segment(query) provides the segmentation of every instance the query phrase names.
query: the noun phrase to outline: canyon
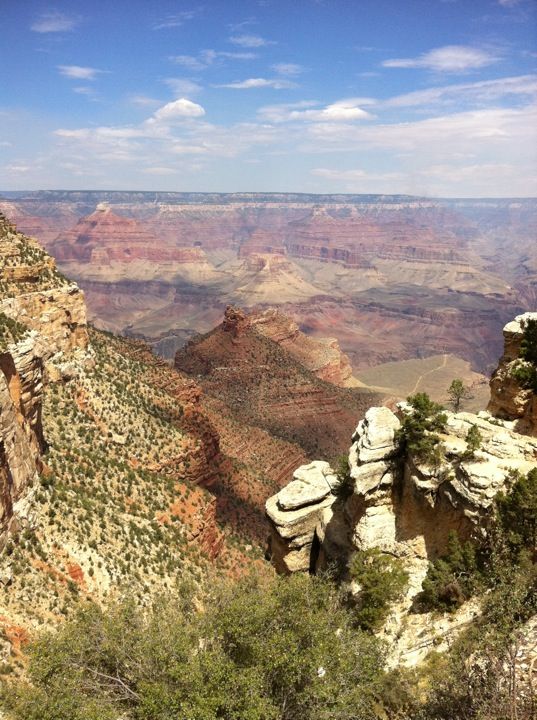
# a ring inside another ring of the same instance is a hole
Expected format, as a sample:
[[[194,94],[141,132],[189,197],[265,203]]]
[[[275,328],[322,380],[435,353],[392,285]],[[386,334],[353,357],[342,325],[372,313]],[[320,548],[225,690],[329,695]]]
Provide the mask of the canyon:
[[[443,353],[469,384],[483,385],[501,351],[501,328],[514,316],[532,307],[535,300],[537,273],[536,257],[537,207],[536,200],[436,200],[406,196],[215,193],[50,192],[4,193],[0,198],[0,209],[25,232],[38,238],[54,256],[62,272],[77,281],[85,292],[90,320],[99,327],[148,340],[157,352],[170,360],[189,339],[218,325],[228,304],[239,306],[250,312],[276,307],[310,337],[335,339],[349,360],[356,378],[367,386],[371,370],[393,363],[424,359]],[[390,367],[392,382],[388,388],[374,376],[370,384],[404,398],[407,366]],[[425,365],[416,377],[426,374],[423,388],[440,400],[443,390]]]

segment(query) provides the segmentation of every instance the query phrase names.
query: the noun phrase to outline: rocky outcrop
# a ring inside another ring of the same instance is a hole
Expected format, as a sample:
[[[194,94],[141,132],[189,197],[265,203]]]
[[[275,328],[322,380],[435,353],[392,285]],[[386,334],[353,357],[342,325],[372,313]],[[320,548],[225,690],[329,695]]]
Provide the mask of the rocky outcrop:
[[[11,529],[15,521],[19,504],[28,490],[35,483],[40,465],[40,452],[43,448],[43,440],[41,422],[41,395],[42,385],[41,358],[36,349],[36,340],[34,335],[13,348],[13,352],[6,351],[0,354],[0,541],[3,545],[3,539],[7,530]]]
[[[524,331],[528,320],[537,320],[537,312],[529,312],[518,316],[504,327],[504,353],[500,360],[498,367],[492,376],[490,384],[491,394],[488,410],[491,414],[502,419],[514,421],[515,428],[521,432],[537,436],[537,395],[533,389],[524,387],[516,376],[516,369],[525,363],[520,358],[521,343],[524,336]]]
[[[316,528],[324,510],[332,505],[335,499],[333,492],[338,483],[337,477],[327,462],[316,461],[300,467],[293,473],[293,480],[285,487],[267,501],[266,512],[272,523],[272,530],[269,550],[273,564],[279,572],[286,574],[294,572],[310,570],[314,561],[313,546]]]
[[[286,488],[266,502],[267,515],[271,521],[273,555],[276,567],[281,568],[281,560],[299,549],[302,554],[299,562],[286,563],[287,570],[302,570],[336,561],[340,563],[356,550],[375,547],[423,567],[445,550],[449,533],[455,530],[462,539],[475,538],[485,531],[495,495],[508,486],[512,471],[526,473],[537,465],[537,440],[517,433],[486,413],[448,413],[445,431],[440,437],[444,452],[444,461],[437,467],[432,467],[404,452],[398,437],[400,418],[412,410],[402,403],[397,415],[385,407],[371,408],[356,428],[349,454],[349,472],[353,489],[345,501],[327,493],[321,498],[313,497],[305,508],[285,509]],[[468,452],[466,437],[471,426],[477,426],[482,438],[482,446],[472,454]],[[303,543],[301,536],[304,521],[308,534]],[[307,556],[307,548],[314,548],[317,557]],[[292,496],[295,479],[288,487]]]
[[[347,355],[343,353],[336,338],[320,338],[309,336],[300,331],[298,324],[283,313],[275,309],[270,309],[262,312],[252,313],[251,322],[255,329],[263,335],[273,340],[286,350],[305,367],[321,379],[341,387],[355,387],[360,384],[353,376],[353,370]]]
[[[48,366],[50,375],[59,378],[66,372],[65,364],[74,351],[84,351],[88,343],[85,306],[82,292],[57,272],[54,261],[32,240],[21,234],[0,214],[0,318],[3,341],[0,345],[0,537],[4,537],[6,531],[17,525],[18,508],[29,488],[34,484],[37,472],[41,467],[41,454],[46,448],[42,425],[42,407],[43,385]]]

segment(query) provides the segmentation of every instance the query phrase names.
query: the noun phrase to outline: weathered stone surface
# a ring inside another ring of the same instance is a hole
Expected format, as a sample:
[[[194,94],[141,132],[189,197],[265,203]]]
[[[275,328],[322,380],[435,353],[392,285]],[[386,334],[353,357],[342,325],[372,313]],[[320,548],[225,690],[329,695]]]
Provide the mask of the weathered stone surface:
[[[283,510],[292,510],[320,502],[330,493],[337,482],[337,478],[327,462],[315,461],[307,465],[299,467],[293,475],[294,480],[277,494],[279,508]]]
[[[337,476],[326,462],[317,461],[298,468],[294,473],[291,483],[266,501],[266,513],[271,523],[271,559],[278,572],[288,573],[298,571],[307,571],[315,560],[311,555],[316,529],[325,512],[329,509],[336,499],[331,489],[337,484]]]
[[[47,363],[58,363],[58,373],[61,378],[60,364],[76,351],[82,353],[87,346],[86,311],[83,294],[75,284],[70,284],[56,271],[54,261],[31,239],[16,232],[15,228],[0,215],[0,240],[2,251],[0,258],[0,278],[3,290],[0,294],[0,312],[28,330],[0,351],[0,537],[17,522],[17,514],[26,513],[24,495],[34,483],[41,465],[40,455],[45,449],[41,418],[43,386]]]
[[[294,510],[285,511],[280,509],[278,503],[278,494],[268,499],[265,506],[268,517],[277,527],[278,533],[285,538],[293,538],[314,531],[316,525],[320,517],[320,512],[326,507],[330,506],[334,500],[334,496],[330,495],[326,497],[318,503]]]
[[[385,407],[373,407],[367,411],[364,418],[358,425],[353,438],[355,445],[351,451],[353,455],[353,461],[370,462],[389,457],[397,452],[397,444],[395,440],[395,433],[400,427],[400,421],[392,411]]]
[[[490,382],[491,398],[487,409],[493,415],[503,419],[515,421],[517,431],[537,436],[537,395],[533,390],[522,387],[519,382],[513,375],[514,369],[522,362],[519,358],[521,344],[527,320],[537,320],[537,312],[529,312],[518,316],[504,327],[504,353],[496,370],[493,374]]]

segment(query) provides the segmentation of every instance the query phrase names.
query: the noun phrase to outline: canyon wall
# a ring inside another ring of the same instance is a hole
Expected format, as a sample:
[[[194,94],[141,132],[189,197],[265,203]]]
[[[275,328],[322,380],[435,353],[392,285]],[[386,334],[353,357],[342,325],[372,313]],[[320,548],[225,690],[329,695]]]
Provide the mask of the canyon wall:
[[[25,495],[35,483],[41,464],[41,455],[46,447],[42,424],[43,385],[47,371],[56,376],[61,376],[63,363],[73,358],[74,351],[84,351],[88,342],[83,295],[77,286],[65,280],[57,270],[53,259],[46,255],[35,242],[21,234],[0,213],[0,504],[0,536],[5,538],[5,532],[22,518]]]

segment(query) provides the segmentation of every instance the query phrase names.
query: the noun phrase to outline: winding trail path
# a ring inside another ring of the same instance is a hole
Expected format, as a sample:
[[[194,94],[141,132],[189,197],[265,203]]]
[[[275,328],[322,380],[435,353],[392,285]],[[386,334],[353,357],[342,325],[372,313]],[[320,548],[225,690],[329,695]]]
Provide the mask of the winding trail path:
[[[442,363],[438,366],[431,369],[419,376],[416,382],[414,387],[410,393],[412,395],[416,393],[420,384],[424,377],[428,375],[437,371],[438,370],[446,367],[447,361],[449,354],[443,354],[443,359]]]

